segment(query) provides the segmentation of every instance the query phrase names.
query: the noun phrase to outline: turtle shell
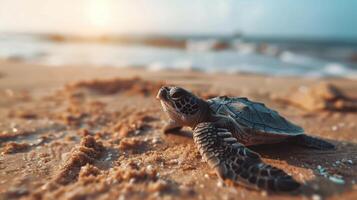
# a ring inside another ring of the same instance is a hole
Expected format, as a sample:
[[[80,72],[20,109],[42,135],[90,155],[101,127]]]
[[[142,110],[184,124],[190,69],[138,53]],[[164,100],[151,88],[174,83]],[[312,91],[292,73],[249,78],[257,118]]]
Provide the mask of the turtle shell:
[[[211,110],[215,113],[222,115],[226,115],[231,117],[237,121],[237,123],[241,125],[246,128],[256,131],[268,134],[275,134],[288,136],[292,136],[304,134],[304,130],[300,127],[288,121],[277,112],[277,111],[267,108],[264,104],[252,101],[246,98],[230,97],[223,96],[214,98],[208,100],[209,105]]]

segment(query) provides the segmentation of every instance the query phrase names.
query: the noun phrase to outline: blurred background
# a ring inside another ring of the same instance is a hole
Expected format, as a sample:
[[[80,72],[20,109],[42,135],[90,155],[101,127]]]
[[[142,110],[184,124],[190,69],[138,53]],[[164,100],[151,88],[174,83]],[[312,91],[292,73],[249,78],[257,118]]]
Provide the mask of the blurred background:
[[[322,77],[338,77],[357,78],[357,1],[319,0],[267,0],[263,1],[251,0],[129,0],[0,0],[0,59],[44,64],[52,66],[76,65],[126,67],[142,67],[151,70],[173,69],[196,70],[209,72],[248,73],[287,76]]]

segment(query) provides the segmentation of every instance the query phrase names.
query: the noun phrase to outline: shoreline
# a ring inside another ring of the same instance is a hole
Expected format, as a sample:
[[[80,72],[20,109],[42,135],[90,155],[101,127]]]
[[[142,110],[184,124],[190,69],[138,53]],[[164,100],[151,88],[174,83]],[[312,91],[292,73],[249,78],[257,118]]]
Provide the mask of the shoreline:
[[[56,66],[71,65],[85,65],[89,64],[93,66],[103,65],[114,66],[134,66],[143,67],[151,70],[176,69],[198,70],[207,72],[250,73],[285,76],[337,77],[346,77],[352,79],[356,79],[355,49],[351,47],[337,47],[333,45],[322,46],[312,44],[308,45],[292,42],[285,44],[273,44],[261,42],[257,43],[239,40],[230,42],[210,39],[200,39],[186,40],[179,42],[165,38],[149,39],[131,39],[117,43],[108,41],[96,42],[85,41],[80,42],[73,38],[68,40],[59,36],[59,41],[37,38],[31,35],[22,38],[10,35],[0,40],[0,45],[5,50],[0,53],[1,58],[15,61],[37,63]],[[181,46],[178,48],[171,48],[170,46]]]

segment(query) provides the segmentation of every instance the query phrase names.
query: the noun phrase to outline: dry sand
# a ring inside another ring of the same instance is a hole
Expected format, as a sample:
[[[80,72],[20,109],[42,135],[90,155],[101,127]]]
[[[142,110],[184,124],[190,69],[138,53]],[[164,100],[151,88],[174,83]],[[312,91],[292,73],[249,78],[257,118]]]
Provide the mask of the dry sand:
[[[152,72],[141,69],[117,68],[89,68],[82,66],[67,66],[58,68],[0,61],[0,195],[0,199],[272,199],[357,199],[357,124],[356,110],[350,109],[332,109],[328,106],[316,109],[303,109],[304,105],[295,107],[296,101],[287,100],[286,96],[290,97],[298,92],[294,88],[302,89],[328,82],[348,96],[349,105],[354,105],[357,94],[357,81],[338,79],[323,79],[281,78],[250,75],[205,74],[198,72],[177,72],[170,71]],[[203,162],[193,142],[191,131],[185,130],[179,134],[163,135],[161,130],[166,119],[155,97],[157,90],[162,84],[173,84],[183,86],[198,93],[206,98],[218,95],[246,96],[253,100],[261,101],[303,127],[310,134],[325,138],[336,145],[338,149],[331,151],[320,151],[289,145],[272,145],[252,148],[262,155],[265,161],[288,172],[305,185],[297,192],[286,194],[269,194],[265,192],[249,190],[238,186],[227,186],[221,183],[211,169]],[[323,95],[318,101],[335,101],[339,96]],[[314,105],[309,101],[309,108]],[[343,101],[347,99],[342,98],[336,100]]]

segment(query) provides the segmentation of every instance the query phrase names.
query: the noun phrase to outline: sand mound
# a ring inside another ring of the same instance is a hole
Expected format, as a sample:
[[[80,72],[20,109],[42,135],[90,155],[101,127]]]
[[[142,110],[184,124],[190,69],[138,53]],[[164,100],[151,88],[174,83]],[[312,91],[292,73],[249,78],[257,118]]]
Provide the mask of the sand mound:
[[[129,136],[139,132],[147,130],[151,128],[150,122],[157,121],[158,119],[152,116],[142,112],[138,112],[140,113],[134,113],[126,118],[120,120],[114,125],[113,130],[114,132],[118,133],[117,135],[121,138]]]
[[[147,96],[151,95],[155,95],[159,89],[164,83],[157,83],[143,80],[139,78],[135,77],[136,78],[126,79],[117,78],[107,79],[99,79],[84,81],[80,81],[66,86],[66,90],[74,90],[82,88],[88,89],[95,92],[102,94],[107,94],[105,95],[114,94],[120,92],[126,92],[135,94],[139,94]]]
[[[14,133],[13,133],[6,131],[2,131],[0,134],[0,142],[9,140],[14,139],[18,137],[23,136],[30,135],[34,133],[33,131],[24,131],[20,130],[22,131],[18,131]]]
[[[83,179],[91,176],[97,176],[101,173],[99,169],[96,167],[87,163],[86,165],[81,168],[79,175],[79,179]]]
[[[65,165],[61,168],[59,173],[58,174],[55,178],[55,182],[60,184],[65,185],[76,180],[82,167],[89,163],[90,164],[94,162],[95,160],[99,158],[104,149],[103,145],[95,140],[94,138],[90,136],[85,136],[87,137],[83,138],[80,144],[77,149],[75,149],[67,161]]]
[[[8,154],[9,154],[21,152],[27,150],[31,145],[27,143],[22,143],[11,142],[7,143],[3,149],[3,152],[1,153]]]
[[[296,106],[304,109],[308,111],[320,111],[324,110],[339,111],[353,111],[357,110],[357,101],[354,100],[344,95],[342,91],[335,86],[329,83],[322,82],[318,84],[307,87],[302,86],[298,88],[293,88],[292,91],[295,91],[287,95],[283,96],[273,97],[273,99],[285,102]]]

